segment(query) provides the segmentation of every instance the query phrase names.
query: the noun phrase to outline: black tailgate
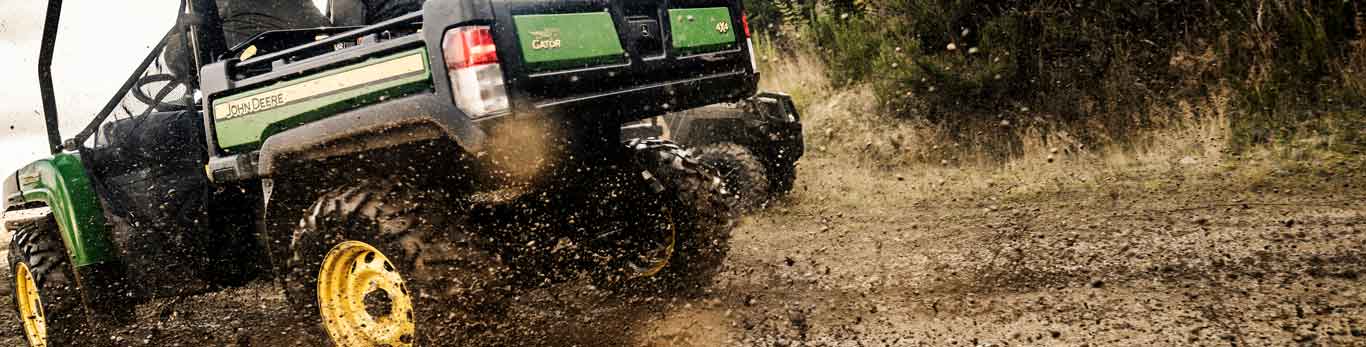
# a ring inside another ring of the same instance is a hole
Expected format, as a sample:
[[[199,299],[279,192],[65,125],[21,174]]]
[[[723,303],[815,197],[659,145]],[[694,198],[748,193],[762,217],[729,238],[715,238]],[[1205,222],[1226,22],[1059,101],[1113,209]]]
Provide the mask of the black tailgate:
[[[532,1],[494,1],[496,39],[514,109],[524,111],[554,107],[595,108],[604,113],[625,114],[638,118],[661,112],[732,100],[752,94],[756,81],[739,2],[722,0],[667,1],[663,0],[633,1],[536,0]]]

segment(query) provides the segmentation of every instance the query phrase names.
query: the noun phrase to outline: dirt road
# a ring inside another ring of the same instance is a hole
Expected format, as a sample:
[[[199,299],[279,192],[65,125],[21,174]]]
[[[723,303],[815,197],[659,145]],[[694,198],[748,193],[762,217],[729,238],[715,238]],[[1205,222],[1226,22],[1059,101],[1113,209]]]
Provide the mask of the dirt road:
[[[427,322],[420,328],[449,330],[436,345],[849,346],[962,345],[1366,345],[1366,186],[1361,160],[1247,176],[1230,169],[1093,171],[1081,176],[1054,171],[1025,185],[1018,171],[953,169],[888,171],[865,169],[835,156],[815,154],[802,164],[798,187],[791,196],[751,215],[736,232],[726,270],[707,297],[684,300],[645,298],[622,301],[577,282],[518,296],[509,312],[487,318],[491,325],[480,329],[455,329],[452,322]],[[248,287],[172,301],[159,301],[139,308],[140,323],[116,333],[110,341],[117,345],[194,346],[319,346],[312,323],[294,321],[284,312],[282,295],[266,282]],[[12,329],[0,344],[19,345]]]
[[[733,332],[742,344],[782,345],[786,342],[841,345],[1095,345],[1215,345],[1366,344],[1366,289],[1359,274],[1366,269],[1362,175],[1356,172],[1290,173],[1253,185],[1207,177],[1158,174],[1104,178],[1102,182],[1061,182],[1053,189],[1013,195],[1008,180],[980,189],[924,191],[935,186],[897,180],[894,175],[861,180],[821,174],[840,171],[838,161],[816,161],[803,172],[813,179],[805,185],[827,194],[799,193],[791,204],[759,215],[741,232],[725,292],[740,293],[726,303],[741,307]]]

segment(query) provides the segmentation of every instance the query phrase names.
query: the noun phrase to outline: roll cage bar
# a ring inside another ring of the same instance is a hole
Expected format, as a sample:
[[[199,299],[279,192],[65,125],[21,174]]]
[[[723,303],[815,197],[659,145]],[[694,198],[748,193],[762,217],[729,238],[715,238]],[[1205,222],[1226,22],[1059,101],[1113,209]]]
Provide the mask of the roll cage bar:
[[[117,107],[121,100],[137,83],[144,72],[162,52],[168,40],[178,32],[186,33],[182,37],[190,51],[193,65],[189,76],[183,77],[181,82],[188,86],[197,87],[197,71],[227,49],[222,32],[221,22],[214,0],[182,0],[179,6],[177,22],[162,38],[124,82],[114,95],[87,126],[73,137],[63,141],[60,133],[58,113],[53,84],[51,67],[63,0],[49,0],[44,23],[38,63],[39,84],[46,130],[50,151],[54,154],[67,150],[73,150],[90,137]],[[157,93],[156,100],[163,99],[170,89]],[[148,112],[155,108],[149,105]]]

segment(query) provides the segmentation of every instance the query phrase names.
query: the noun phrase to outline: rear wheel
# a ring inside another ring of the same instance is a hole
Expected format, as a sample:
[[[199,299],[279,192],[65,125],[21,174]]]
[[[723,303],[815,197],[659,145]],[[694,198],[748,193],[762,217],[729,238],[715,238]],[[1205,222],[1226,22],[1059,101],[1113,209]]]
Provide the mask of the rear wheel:
[[[614,272],[609,276],[599,276],[596,281],[605,288],[643,294],[696,294],[706,289],[720,269],[729,250],[730,233],[734,225],[736,213],[734,197],[725,192],[721,179],[679,146],[663,139],[632,140],[628,145],[636,165],[643,170],[642,174],[650,183],[645,199],[657,199],[663,202],[663,210],[666,215],[654,229],[658,229],[651,238],[657,246],[636,257],[621,271]]]
[[[82,303],[76,281],[60,236],[60,231],[55,221],[49,218],[26,222],[15,228],[10,245],[10,267],[13,276],[14,290],[13,296],[23,335],[29,346],[66,346],[77,345],[81,335],[87,333]]]
[[[740,209],[745,210],[760,208],[769,198],[770,184],[765,167],[747,148],[733,143],[719,143],[705,146],[693,150],[696,155],[698,161],[716,170],[725,183],[727,190],[735,196]]]
[[[459,230],[442,230],[450,226],[448,213],[432,208],[432,201],[415,190],[387,183],[363,183],[358,187],[337,189],[323,195],[306,213],[294,235],[286,289],[288,301],[299,314],[320,314],[323,327],[333,342],[341,346],[413,346],[420,337],[416,329],[424,314],[439,308],[444,312],[459,311],[459,304],[483,303],[489,288],[499,285],[496,259],[475,246],[476,239]]]

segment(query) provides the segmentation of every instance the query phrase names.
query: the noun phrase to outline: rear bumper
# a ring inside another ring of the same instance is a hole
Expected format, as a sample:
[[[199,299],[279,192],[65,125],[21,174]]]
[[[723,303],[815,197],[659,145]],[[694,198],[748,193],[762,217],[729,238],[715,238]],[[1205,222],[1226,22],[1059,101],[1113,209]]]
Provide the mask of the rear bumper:
[[[760,132],[767,140],[766,157],[770,166],[790,166],[804,155],[804,133],[800,114],[790,96],[786,94],[771,92],[764,92],[752,99],[763,119],[760,123]]]
[[[637,86],[625,89],[571,98],[539,101],[523,100],[522,105],[530,107],[518,107],[514,113],[523,114],[561,114],[576,120],[598,120],[617,124],[656,116],[671,112],[724,102],[732,102],[753,95],[757,88],[757,80],[754,75],[742,71],[717,74],[687,79]]]

